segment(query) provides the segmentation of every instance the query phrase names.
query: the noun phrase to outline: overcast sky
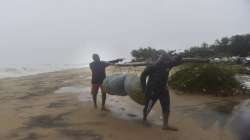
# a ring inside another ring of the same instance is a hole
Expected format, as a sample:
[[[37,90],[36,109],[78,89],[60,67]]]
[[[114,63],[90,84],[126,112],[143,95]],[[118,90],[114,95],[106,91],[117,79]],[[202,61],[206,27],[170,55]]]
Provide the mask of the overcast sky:
[[[169,50],[175,49],[182,50],[191,46],[198,45],[204,41],[212,43],[215,39],[236,34],[241,34],[250,33],[250,0],[0,0],[0,66],[18,64],[54,64],[77,63],[83,63],[91,61],[91,53],[99,53],[103,59],[107,60],[118,57],[128,57],[131,50],[136,48],[149,46]]]

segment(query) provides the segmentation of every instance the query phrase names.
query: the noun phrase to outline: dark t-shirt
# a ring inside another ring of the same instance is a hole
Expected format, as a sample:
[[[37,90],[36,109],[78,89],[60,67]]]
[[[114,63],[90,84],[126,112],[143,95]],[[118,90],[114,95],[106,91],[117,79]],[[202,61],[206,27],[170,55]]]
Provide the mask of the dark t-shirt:
[[[170,66],[168,69],[168,67],[161,65],[151,65],[153,66],[148,66],[143,72],[141,76],[142,85],[144,90],[150,89],[154,90],[161,91],[165,89],[167,84],[169,71],[171,68]],[[147,84],[146,82],[146,78],[148,77]]]
[[[98,61],[100,62],[94,62],[90,63],[90,68],[92,72],[92,84],[102,84],[104,79],[105,79],[106,75],[106,73],[105,69],[109,64],[109,63],[102,61]]]
[[[122,61],[122,59],[115,59],[117,60],[107,61],[95,61],[91,63],[90,64],[90,68],[92,72],[92,84],[102,84],[104,79],[106,78],[106,73],[105,68],[110,65],[114,64],[120,61]]]
[[[147,90],[153,90],[161,92],[161,91],[165,90],[167,85],[169,72],[171,69],[173,67],[182,63],[182,62],[181,58],[177,57],[178,58],[172,58],[174,59],[168,62],[170,63],[166,64],[157,64],[150,66],[146,67],[144,71],[142,72],[141,77],[141,81],[142,87],[144,91]],[[147,78],[148,76],[148,80],[146,80]]]

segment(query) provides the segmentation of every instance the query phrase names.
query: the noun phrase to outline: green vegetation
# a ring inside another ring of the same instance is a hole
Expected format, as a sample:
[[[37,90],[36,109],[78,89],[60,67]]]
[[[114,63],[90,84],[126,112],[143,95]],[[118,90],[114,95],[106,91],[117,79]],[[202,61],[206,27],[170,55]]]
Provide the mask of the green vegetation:
[[[240,82],[236,80],[235,75],[238,74],[250,74],[246,67],[242,65],[235,65],[238,64],[243,64],[241,63],[222,63],[218,64],[184,64],[173,69],[170,74],[170,86],[179,90],[186,91],[194,93],[195,92],[199,93],[202,92],[209,94],[220,95],[226,95],[234,93],[241,93],[242,89]],[[198,46],[194,46],[187,50],[178,54],[186,58],[205,58],[228,57],[237,56],[241,57],[245,57],[250,56],[250,34],[245,34],[243,35],[235,35],[231,37],[223,37],[222,39],[218,39],[212,44],[203,43],[202,45]],[[150,47],[147,48],[142,48],[132,51],[131,54],[135,61],[156,60],[159,55],[166,50],[157,50]],[[176,51],[172,51],[170,52],[166,52],[171,54]]]
[[[246,34],[242,35],[235,35],[231,37],[223,37],[222,39],[218,39],[212,44],[203,43],[199,46],[193,46],[181,53],[178,54],[180,54],[184,57],[193,58],[193,57],[198,58],[202,58],[221,57],[225,57],[236,56],[245,57],[250,56],[250,34]],[[159,55],[163,52],[167,52],[164,50],[159,50],[149,47],[145,48],[140,48],[136,50],[132,50],[131,54],[134,59],[132,60],[137,61],[152,60],[156,60]],[[172,53],[176,51],[173,50],[167,53]]]
[[[213,64],[189,64],[189,66],[186,65],[186,66],[182,68],[178,71],[173,74],[170,79],[171,79],[169,83],[171,87],[175,88],[179,90],[191,92],[199,92],[197,93],[203,92],[208,94],[221,95],[228,95],[236,92],[237,91],[241,90],[241,84],[235,79],[236,69],[233,69],[219,65]]]
[[[159,49],[161,50],[159,50],[149,47],[145,48],[140,48],[136,50],[132,50],[131,53],[132,57],[134,58],[133,61],[141,61],[150,60],[154,61],[158,59],[156,58],[158,58],[160,54],[165,53],[173,53],[174,51],[167,52],[164,50]]]
[[[219,57],[238,56],[245,57],[250,55],[250,34],[247,34],[243,35],[237,35],[230,37],[223,37],[222,39],[214,41],[216,42],[210,45],[206,43],[204,43],[200,46],[194,46],[184,52],[184,56],[187,57],[207,57],[205,58],[212,57]]]

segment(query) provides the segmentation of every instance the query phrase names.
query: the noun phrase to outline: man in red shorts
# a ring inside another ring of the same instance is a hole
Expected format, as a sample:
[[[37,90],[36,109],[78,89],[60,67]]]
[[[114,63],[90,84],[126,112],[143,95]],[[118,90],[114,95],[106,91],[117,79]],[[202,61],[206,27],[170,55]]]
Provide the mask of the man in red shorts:
[[[107,67],[113,64],[117,63],[121,61],[123,61],[123,59],[118,59],[111,61],[106,61],[108,62],[102,61],[101,62],[99,55],[97,54],[93,54],[92,59],[93,57],[93,62],[89,65],[92,72],[92,82],[91,80],[92,86],[91,92],[93,99],[94,103],[94,107],[97,108],[97,95],[99,88],[101,89],[102,97],[102,111],[107,111],[106,107],[105,109],[106,93],[103,88],[102,84],[104,79],[105,79],[106,75],[106,70],[105,72],[106,67]]]

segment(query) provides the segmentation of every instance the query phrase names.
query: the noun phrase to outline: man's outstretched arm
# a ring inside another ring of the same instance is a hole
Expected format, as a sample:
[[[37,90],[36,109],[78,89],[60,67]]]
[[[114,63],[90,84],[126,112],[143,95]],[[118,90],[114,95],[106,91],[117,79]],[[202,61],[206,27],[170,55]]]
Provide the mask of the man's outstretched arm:
[[[106,64],[106,66],[111,66],[109,65],[115,64],[119,62],[123,61],[123,59],[116,59],[114,60],[113,60],[105,62]]]

